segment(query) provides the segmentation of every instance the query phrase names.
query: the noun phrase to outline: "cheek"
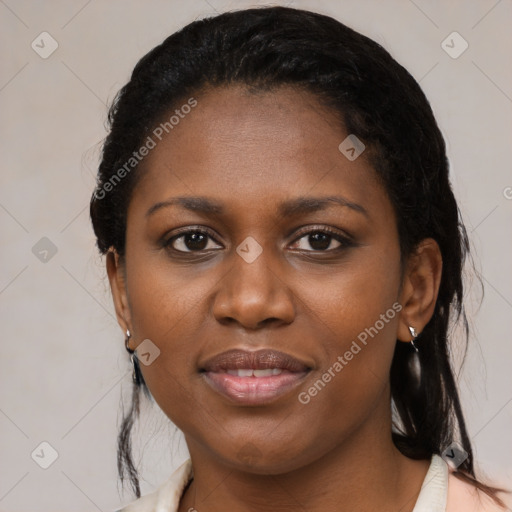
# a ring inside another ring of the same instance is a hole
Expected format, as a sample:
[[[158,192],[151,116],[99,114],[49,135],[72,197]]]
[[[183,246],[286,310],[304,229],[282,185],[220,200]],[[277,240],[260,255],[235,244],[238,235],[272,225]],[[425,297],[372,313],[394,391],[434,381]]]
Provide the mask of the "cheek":
[[[215,279],[193,279],[187,272],[169,271],[168,267],[158,264],[150,265],[147,259],[140,263],[135,256],[127,267],[128,283],[128,298],[136,344],[148,339],[157,346],[160,352],[157,358],[148,367],[141,363],[141,370],[145,380],[154,398],[163,406],[162,402],[175,403],[187,394],[188,381],[195,372],[197,339],[196,333],[201,331],[201,322],[205,321],[208,314],[205,301],[208,291],[215,283]],[[164,406],[164,412],[169,408]]]
[[[369,249],[360,252],[357,259],[345,268],[320,280],[303,280],[302,295],[314,314],[325,354],[312,386],[307,389],[303,401],[310,401],[305,407],[318,408],[316,413],[321,416],[325,410],[350,412],[349,416],[355,419],[358,414],[362,414],[379,398],[389,382],[389,372],[396,342],[397,323],[401,306],[398,302],[398,291],[400,283],[399,253],[391,247],[388,252]],[[335,423],[341,420],[336,412],[333,417]]]
[[[344,348],[345,344],[358,337],[358,335],[376,324],[379,334],[386,338],[392,332],[398,316],[396,311],[401,306],[397,303],[400,284],[400,269],[398,249],[391,246],[387,249],[381,245],[377,251],[375,247],[366,247],[357,251],[342,268],[335,269],[328,275],[305,276],[302,280],[301,293],[302,297],[329,331],[334,341],[331,348]]]
[[[191,320],[205,319],[202,311],[208,292],[215,284],[215,276],[208,272],[204,272],[198,279],[198,271],[191,267],[171,265],[161,256],[149,255],[142,252],[133,256],[127,266],[128,284],[128,298],[134,330],[139,338],[143,337],[153,339],[162,343],[168,340],[179,340],[183,334],[187,333],[186,327]]]

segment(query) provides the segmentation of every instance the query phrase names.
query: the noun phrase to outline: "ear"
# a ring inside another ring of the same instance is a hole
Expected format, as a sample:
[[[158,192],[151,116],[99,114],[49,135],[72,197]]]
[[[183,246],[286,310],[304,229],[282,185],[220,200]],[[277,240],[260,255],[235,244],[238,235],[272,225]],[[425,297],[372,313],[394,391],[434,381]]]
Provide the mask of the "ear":
[[[122,260],[119,255],[114,249],[110,249],[107,254],[106,259],[106,267],[111,289],[117,318],[118,322],[124,333],[128,329],[133,332],[131,326],[131,318],[126,287],[125,272],[124,266]]]
[[[413,254],[409,257],[403,279],[400,301],[403,307],[399,321],[397,337],[400,341],[410,342],[412,337],[408,326],[414,327],[419,335],[433,315],[441,281],[442,269],[442,256],[437,242],[431,238],[426,238],[419,243]]]

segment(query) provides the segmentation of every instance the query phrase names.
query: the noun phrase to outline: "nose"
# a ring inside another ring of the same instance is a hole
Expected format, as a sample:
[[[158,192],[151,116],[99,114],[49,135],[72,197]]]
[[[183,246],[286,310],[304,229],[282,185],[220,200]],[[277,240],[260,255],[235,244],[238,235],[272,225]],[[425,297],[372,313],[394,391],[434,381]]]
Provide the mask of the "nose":
[[[234,254],[232,267],[221,281],[214,300],[213,309],[213,315],[219,323],[227,325],[235,322],[246,329],[251,330],[259,329],[270,324],[280,325],[291,323],[295,316],[293,294],[280,272],[277,264],[270,264],[264,251],[257,259],[249,263],[237,254]]]

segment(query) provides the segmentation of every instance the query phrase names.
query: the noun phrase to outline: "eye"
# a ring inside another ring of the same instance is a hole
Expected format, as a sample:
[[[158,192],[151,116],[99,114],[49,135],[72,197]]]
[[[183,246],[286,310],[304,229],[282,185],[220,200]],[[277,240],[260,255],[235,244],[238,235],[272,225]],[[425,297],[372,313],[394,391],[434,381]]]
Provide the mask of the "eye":
[[[351,242],[349,238],[327,227],[323,227],[316,229],[310,230],[297,239],[294,243],[295,246],[297,241],[305,240],[304,246],[294,247],[300,250],[305,250],[308,252],[329,252],[337,250],[337,249],[351,245]],[[329,248],[334,241],[339,245]],[[312,247],[313,251],[307,249],[306,245]]]
[[[203,251],[211,249],[213,248],[208,246],[208,239],[213,240],[213,238],[209,232],[205,230],[195,229],[190,229],[172,237],[165,243],[165,247],[169,247],[173,250],[186,253]]]

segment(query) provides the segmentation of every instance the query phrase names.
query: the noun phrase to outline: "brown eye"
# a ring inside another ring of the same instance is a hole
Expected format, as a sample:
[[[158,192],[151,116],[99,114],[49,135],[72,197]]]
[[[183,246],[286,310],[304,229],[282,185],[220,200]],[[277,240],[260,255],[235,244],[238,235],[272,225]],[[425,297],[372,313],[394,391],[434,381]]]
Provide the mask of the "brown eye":
[[[348,238],[327,228],[323,228],[321,229],[311,230],[305,233],[294,242],[294,249],[304,250],[308,252],[329,252],[351,244]],[[306,240],[301,246],[297,246],[299,240]],[[338,244],[333,246],[332,246],[334,242]],[[308,245],[312,248],[308,249],[307,245]]]
[[[213,238],[206,231],[198,230],[189,230],[169,239],[165,246],[167,246],[178,252],[196,252],[210,249],[213,247],[208,247],[208,241]]]

